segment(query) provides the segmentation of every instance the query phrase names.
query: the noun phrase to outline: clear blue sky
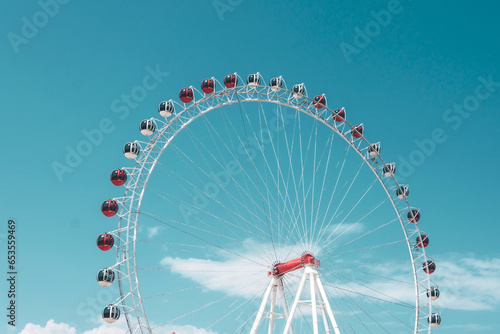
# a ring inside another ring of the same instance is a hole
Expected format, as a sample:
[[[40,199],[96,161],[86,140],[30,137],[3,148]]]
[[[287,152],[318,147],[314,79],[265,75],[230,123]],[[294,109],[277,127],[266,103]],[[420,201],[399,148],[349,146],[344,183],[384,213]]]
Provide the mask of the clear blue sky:
[[[458,266],[449,270],[450,279],[456,276],[451,293],[469,300],[460,311],[451,307],[439,307],[445,321],[437,332],[450,333],[482,332],[495,334],[500,330],[496,316],[500,310],[500,283],[500,254],[495,240],[500,231],[496,211],[499,200],[498,162],[500,86],[499,6],[487,0],[471,3],[448,1],[437,3],[410,1],[316,1],[313,6],[303,1],[287,1],[286,5],[264,1],[219,1],[228,5],[218,11],[213,1],[186,1],[175,3],[159,1],[140,3],[124,2],[70,1],[64,4],[48,1],[22,3],[10,0],[0,3],[4,16],[1,22],[0,87],[2,138],[4,143],[0,199],[3,225],[0,235],[5,236],[8,217],[17,219],[19,243],[18,322],[15,333],[20,331],[29,323],[44,326],[50,319],[76,328],[78,333],[99,326],[88,306],[93,304],[86,299],[99,296],[100,287],[94,282],[96,270],[115,258],[110,253],[105,260],[93,241],[104,224],[113,225],[99,211],[101,200],[121,194],[108,183],[109,171],[130,164],[121,154],[122,143],[139,137],[136,126],[142,119],[155,116],[158,102],[176,95],[182,86],[197,86],[203,78],[237,72],[243,76],[258,71],[266,78],[282,74],[288,83],[305,82],[309,92],[326,92],[330,103],[354,109],[374,138],[384,143],[383,158],[402,164],[423,157],[403,177],[412,186],[411,201],[425,210],[427,232],[432,233],[432,257]],[[103,119],[108,130],[85,158],[63,174],[54,172],[54,162],[65,163],[68,147],[73,149],[86,138],[83,132],[98,128]],[[162,72],[157,77],[158,86],[149,90],[141,102],[121,102],[151,71]],[[431,154],[422,153],[418,143],[428,142],[434,130],[440,133]],[[378,24],[371,11],[392,10],[388,23]],[[2,310],[7,302],[5,281],[0,284]],[[357,36],[365,29],[371,29],[369,39]],[[53,15],[41,14],[44,6]],[[0,249],[5,254],[5,238]]]

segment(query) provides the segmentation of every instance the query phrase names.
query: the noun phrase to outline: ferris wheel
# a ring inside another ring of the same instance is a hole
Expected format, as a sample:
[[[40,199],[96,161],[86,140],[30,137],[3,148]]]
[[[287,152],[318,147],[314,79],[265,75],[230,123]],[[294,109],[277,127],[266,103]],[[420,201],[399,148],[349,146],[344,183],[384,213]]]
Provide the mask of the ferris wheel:
[[[430,239],[418,226],[422,212],[408,203],[409,186],[397,183],[395,163],[385,163],[381,155],[381,144],[368,141],[363,123],[349,122],[345,108],[329,108],[325,93],[309,98],[304,84],[295,84],[290,90],[281,76],[272,78],[268,85],[259,73],[248,75],[245,84],[239,74],[226,75],[222,83],[214,78],[202,80],[200,90],[191,86],[179,90],[180,103],[171,99],[160,103],[157,117],[143,120],[138,128],[146,139],[127,142],[122,150],[126,158],[135,160],[135,166],[116,169],[111,174],[112,184],[126,188],[123,195],[104,201],[101,208],[104,215],[117,220],[116,228],[97,237],[98,247],[104,251],[116,248],[116,263],[98,271],[97,280],[104,287],[117,283],[120,293],[112,304],[105,306],[101,317],[110,324],[124,317],[129,333],[165,333],[173,331],[195,333],[429,333],[441,323],[441,317],[433,305],[441,291],[430,278],[437,266],[425,251]]]

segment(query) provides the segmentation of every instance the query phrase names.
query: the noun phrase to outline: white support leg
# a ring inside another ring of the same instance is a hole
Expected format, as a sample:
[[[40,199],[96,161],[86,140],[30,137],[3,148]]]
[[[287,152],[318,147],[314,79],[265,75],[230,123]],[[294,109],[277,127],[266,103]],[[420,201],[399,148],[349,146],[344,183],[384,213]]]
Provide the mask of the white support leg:
[[[291,327],[292,320],[298,305],[303,288],[308,275],[304,270],[304,272],[301,279],[297,293],[293,304],[289,315],[288,316],[286,325],[283,334],[288,334]]]
[[[272,288],[271,304],[270,313],[268,334],[273,334],[274,322],[274,314],[275,310],[276,298],[277,288],[278,288],[277,284],[274,284]],[[280,281],[282,280],[280,279],[279,279]]]
[[[281,278],[278,280],[278,284],[281,295],[283,308],[284,310],[285,319],[288,319],[289,315],[289,311],[285,295],[284,287],[283,286],[283,282]],[[289,331],[290,334],[293,334],[293,328],[294,327],[290,326]]]
[[[316,285],[315,281],[316,275],[313,271],[308,273],[309,277],[310,285],[311,306],[313,321],[313,332],[314,334],[318,334],[318,323],[317,312],[316,293],[316,289],[315,285]],[[305,271],[309,271],[307,266]]]
[[[321,308],[323,322],[324,324],[325,332],[326,334],[330,334],[331,332],[329,327],[328,322],[327,316],[325,312],[324,307]]]
[[[261,304],[256,318],[253,325],[250,333],[252,334],[256,334],[260,325],[265,309],[266,306],[269,299],[270,294],[273,288],[276,284],[276,279],[277,278],[273,277],[270,283],[265,292],[263,300]]]
[[[327,312],[335,334],[340,334],[340,332],[329,303],[323,286],[320,279],[319,280],[319,276],[320,275],[316,276],[316,280],[320,293],[322,299],[325,304],[325,307]]]
[[[331,333],[330,328],[328,323],[328,319],[325,310],[326,304],[325,304],[321,295],[321,294],[318,295],[319,301],[322,305],[321,309],[323,322],[326,334],[330,334]],[[318,286],[317,283],[316,279],[315,278],[315,283],[316,289],[318,292],[320,291]]]

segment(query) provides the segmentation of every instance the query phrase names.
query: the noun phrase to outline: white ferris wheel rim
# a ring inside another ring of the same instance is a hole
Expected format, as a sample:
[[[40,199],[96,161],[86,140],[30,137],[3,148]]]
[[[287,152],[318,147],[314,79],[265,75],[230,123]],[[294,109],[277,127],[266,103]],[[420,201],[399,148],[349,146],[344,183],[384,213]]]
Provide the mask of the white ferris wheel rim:
[[[305,95],[299,99],[293,98],[293,92],[285,86],[278,91],[273,91],[270,86],[262,82],[256,88],[245,85],[226,88],[214,79],[222,89],[209,94],[204,94],[191,87],[200,98],[187,105],[173,102],[182,109],[167,118],[153,120],[162,125],[148,143],[142,142],[144,146],[136,160],[135,168],[125,168],[131,177],[128,181],[124,196],[116,199],[121,204],[117,229],[113,232],[117,237],[116,266],[120,296],[114,303],[122,306],[130,332],[152,333],[141,295],[137,272],[136,249],[138,217],[147,182],[160,157],[173,139],[190,123],[209,112],[236,103],[267,103],[284,106],[302,112],[327,126],[345,141],[360,157],[371,170],[386,193],[394,209],[404,234],[412,266],[415,290],[415,333],[431,332],[431,325],[422,327],[423,319],[426,321],[433,312],[432,299],[428,298],[426,305],[421,305],[421,296],[431,289],[430,273],[423,273],[417,266],[417,261],[427,262],[425,248],[419,249],[420,253],[416,254],[414,244],[410,239],[401,210],[397,208],[395,192],[400,185],[395,176],[385,177],[381,175],[382,168],[388,165],[379,153],[376,158],[380,164],[376,167],[367,151],[371,144],[363,135],[354,141],[348,137],[349,131],[341,131],[346,125],[349,130],[354,126],[345,119],[338,127],[332,120],[331,114],[333,110],[325,106],[321,109],[313,108],[313,99]],[[413,235],[421,233],[416,222],[414,223]],[[407,210],[412,210],[407,198],[403,198]],[[422,309],[428,307],[429,312],[424,316],[421,315]],[[138,325],[131,325],[131,319],[136,319]],[[162,147],[154,154],[154,148],[158,149],[158,145]],[[388,180],[392,181],[392,185],[388,185]]]

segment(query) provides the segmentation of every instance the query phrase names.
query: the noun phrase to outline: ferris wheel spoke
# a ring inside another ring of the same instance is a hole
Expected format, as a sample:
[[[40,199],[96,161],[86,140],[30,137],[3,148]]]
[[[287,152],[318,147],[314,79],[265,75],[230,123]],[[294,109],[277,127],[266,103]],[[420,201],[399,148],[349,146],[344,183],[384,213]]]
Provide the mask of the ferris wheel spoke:
[[[238,212],[231,210],[226,206],[219,200],[214,196],[206,192],[189,181],[181,176],[172,171],[167,172],[175,175],[175,176],[207,196],[207,197],[211,198],[214,202],[220,205],[227,210],[239,217],[239,219],[235,222],[241,221],[247,223],[247,226],[250,225],[258,229],[261,233],[268,234],[259,228],[253,223],[244,218],[244,215]],[[247,204],[244,204],[244,201],[240,200],[235,197],[223,187],[219,187],[225,192],[223,193],[227,194],[236,210],[238,210],[234,204],[233,200],[239,204],[242,207],[246,208],[250,215],[259,221],[264,224],[261,218],[257,216],[255,212],[249,209]],[[193,164],[213,182],[220,182],[211,176],[201,167],[194,163]],[[195,195],[190,192],[184,188],[189,197],[190,196],[195,202]],[[248,198],[254,203],[253,198],[248,194]],[[202,182],[204,180],[198,179]]]
[[[387,202],[387,199],[383,199],[382,201],[374,206],[367,212],[357,219],[350,227],[352,228],[352,225],[357,225],[371,215],[385,203]],[[331,242],[336,240],[339,236],[336,236],[332,241],[331,239],[335,234],[339,228],[338,224],[333,232],[331,232],[326,239],[322,236],[327,232],[328,228],[329,225],[326,225],[321,231],[318,240],[324,240],[326,245],[333,243]],[[371,189],[371,184],[364,193],[363,197],[366,196],[367,192]],[[330,224],[333,219],[333,216],[328,223]],[[359,201],[356,205],[356,207],[359,203]]]
[[[245,229],[241,226],[231,222],[216,215],[211,211],[201,209],[191,203],[185,201],[170,194],[161,191],[161,190],[151,187],[150,187],[156,194],[165,200],[173,204],[177,204],[180,203],[195,210],[197,210],[202,213],[204,213],[218,221],[236,237],[235,241],[240,239],[237,234],[227,226],[232,226],[246,233],[251,236],[265,240],[265,237],[255,235],[251,230]],[[193,218],[214,231],[222,233],[222,231],[217,230],[214,225],[207,224],[205,221],[200,218],[195,216]],[[227,210],[232,216],[236,215],[242,220],[246,220],[243,216],[236,213],[220,203],[223,208]],[[187,227],[192,225],[186,224]],[[214,232],[215,234],[220,235],[222,234],[218,234]]]
[[[275,243],[271,225],[272,223],[268,214],[266,211],[266,206],[264,202],[264,197],[260,186],[259,177],[262,179],[262,177],[258,171],[253,158],[250,154],[249,156],[252,167],[254,172],[257,183],[259,196],[261,201],[262,210],[266,219],[266,222],[270,237],[270,239],[274,253],[275,259],[277,256]],[[241,103],[237,106],[239,106],[240,115],[241,117],[246,140],[246,142],[250,147],[250,143],[246,125],[244,120],[243,115],[245,115],[251,127],[250,119],[249,121],[248,115],[244,109]],[[267,187],[264,183],[264,187],[268,188]],[[252,131],[255,135],[253,128]],[[237,94],[238,101],[239,98]]]
[[[391,303],[395,305],[413,309],[415,308],[415,305],[409,304],[409,303],[390,295],[382,291],[376,289],[358,280],[353,280],[353,277],[348,277],[337,272],[333,270],[325,269],[325,273],[321,273],[329,283],[324,284],[331,286],[336,289],[343,290],[347,292],[351,292],[357,295],[375,300],[379,300],[384,302]],[[350,282],[353,282],[358,285],[378,295],[378,297],[374,295],[369,295],[366,293],[361,292],[349,286]],[[334,283],[331,279],[331,277],[334,277],[349,287],[346,288],[342,287]],[[325,274],[332,275],[329,277]]]
[[[277,204],[275,199],[268,194],[272,194],[267,185],[266,179],[262,177],[262,176],[257,170],[258,179],[262,179],[265,188],[268,195],[268,201],[269,201],[267,206],[272,214],[275,216],[279,217],[279,214],[275,211],[274,211],[273,207],[277,207]],[[238,136],[240,143],[240,145],[244,144],[243,140]],[[274,206],[271,206],[271,197],[274,202]],[[261,151],[262,153],[262,147],[258,147]],[[246,169],[242,167],[241,166],[242,170],[246,170]],[[236,128],[233,126],[231,126],[232,129]],[[266,213],[261,210],[264,214]],[[250,176],[249,179],[251,180]],[[250,155],[249,158],[251,158]],[[248,176],[248,174],[245,175]]]
[[[377,263],[373,263],[354,264],[350,263],[349,266],[336,265],[335,268],[340,268],[346,270],[350,270],[358,274],[365,275],[371,279],[369,280],[376,280],[388,285],[393,284],[391,283],[396,283],[408,286],[414,286],[414,284],[408,282],[403,280],[387,276],[358,269],[356,268],[368,268],[372,267]],[[384,262],[379,264],[380,266],[385,265],[395,264],[394,262],[390,263]],[[401,264],[403,263],[395,263],[397,264]],[[404,264],[407,265],[406,261]],[[334,272],[333,270],[330,272]],[[382,279],[382,281],[379,280]],[[358,279],[359,281],[359,276]]]
[[[414,305],[411,305],[370,287],[361,283],[355,282],[364,288],[365,288],[382,296],[387,298],[382,298],[373,296],[357,291],[356,288],[352,287],[349,282],[353,282],[352,280],[348,280],[340,275],[333,274],[337,279],[343,282],[350,290],[339,287],[332,283],[326,285],[342,291],[346,293],[354,294],[365,300],[377,308],[369,313],[374,314],[379,310],[385,314],[384,319],[390,322],[392,317],[392,320],[396,320],[400,326],[406,330],[413,330],[413,328],[406,323],[401,319],[395,316],[393,312],[388,311],[386,308],[382,307],[380,302],[387,303],[398,306],[403,307],[407,309],[414,309]],[[363,308],[351,298],[349,298],[354,304],[360,308]],[[324,277],[328,281],[330,281],[328,277]],[[366,311],[366,307],[362,309]],[[385,317],[389,316],[390,318]]]
[[[302,196],[301,200],[297,195],[297,205],[302,207],[304,217],[301,222],[302,226],[302,232],[305,235],[307,240],[307,232],[306,222],[307,218],[306,201],[305,191],[304,172],[304,162],[306,161],[303,155],[302,133],[301,124],[301,118],[298,111],[296,113],[297,117],[298,133],[299,138],[298,139],[300,168],[300,176],[298,186],[300,191],[302,184]],[[308,154],[308,149],[307,152]]]
[[[367,326],[367,320],[361,318],[357,313],[359,312],[364,315],[368,317],[374,324],[385,332],[390,333],[385,327],[381,325],[379,321],[376,320],[376,316],[371,312],[366,309],[366,307],[363,307],[347,294],[346,295],[345,291],[334,289],[339,294],[337,294],[340,299],[343,303],[344,306],[349,308],[355,317],[357,321],[356,322],[362,325],[368,332],[372,333],[371,326]],[[346,323],[351,321],[346,319]],[[352,319],[352,316],[347,318]],[[355,309],[351,308],[355,306]]]
[[[263,146],[259,141],[257,135],[253,129],[253,125],[252,128],[252,133],[261,154],[266,167],[264,170],[269,171],[272,177],[273,183],[278,186],[277,178],[279,178],[279,174],[276,178],[270,166],[269,161],[266,157]],[[267,192],[271,193],[267,184],[258,171],[257,172],[260,178],[263,182]],[[284,221],[284,217],[280,221],[278,218],[278,223],[273,225],[278,231],[280,230],[279,223]],[[274,153],[276,151],[274,147],[272,137],[270,133],[268,133]],[[252,125],[247,113],[245,113],[246,118],[248,123]],[[278,187],[278,196],[284,201],[285,201],[281,195]],[[279,165],[279,160],[275,153],[275,159]],[[280,217],[280,213],[272,212],[277,216],[275,217]],[[293,219],[292,213],[289,213],[289,218]],[[290,236],[294,236],[294,233],[286,233]],[[277,207],[277,203],[275,201],[276,205]],[[266,121],[267,123],[267,118]]]
[[[349,151],[350,147],[351,146],[347,146],[345,150],[341,160],[339,160],[335,169],[337,169],[340,164],[341,164],[339,172],[336,179],[334,187],[331,193],[330,198],[326,207],[323,214],[321,215],[323,218],[320,227],[320,231],[324,231],[326,229],[325,224],[330,208],[334,198],[337,193],[337,187],[341,178],[344,168],[346,162],[345,158]],[[328,223],[327,227],[330,224]],[[321,239],[322,235],[320,235]]]
[[[226,308],[230,310],[230,311],[225,314],[218,319],[210,325],[205,328],[209,330],[215,325],[226,318],[231,315],[242,307],[247,306],[245,305],[252,302],[258,297],[255,297],[255,298],[251,300],[247,299],[242,302],[238,300],[234,302]],[[236,305],[234,304],[239,303],[239,305],[234,306]]]
[[[234,154],[232,150],[227,146],[219,133],[216,129],[206,117],[202,117],[203,122],[212,140],[212,142],[217,149],[221,158],[221,162],[217,161],[215,157],[214,158],[226,174],[230,177],[232,181],[236,183],[238,187],[238,193],[242,198],[242,190],[246,197],[252,201],[253,201],[254,209],[256,204],[252,197],[249,194],[249,190],[247,185],[247,191],[244,190],[235,179],[233,175],[228,171],[229,164],[224,158],[218,143],[220,142],[229,154],[233,160],[237,162],[242,172],[246,174],[246,170],[242,167],[240,162]],[[219,138],[217,142],[214,137],[213,133]],[[205,150],[207,149],[206,146],[201,143]],[[247,211],[252,212],[251,211],[246,205]],[[235,197],[231,195],[231,200]],[[253,187],[256,187],[255,183]],[[240,205],[242,203],[238,201]]]
[[[324,253],[325,255],[329,255],[331,252],[346,246],[354,242],[371,235],[379,230],[392,224],[398,222],[398,218],[396,218],[392,220],[379,225],[372,229],[350,240],[332,248]],[[357,223],[363,219],[376,209],[377,208],[373,209],[363,217],[359,220],[354,223]],[[329,249],[326,246],[325,249]]]
[[[227,164],[224,164],[217,160],[217,158],[211,154],[209,153],[214,160],[223,170],[225,172],[229,175],[229,171],[227,169]],[[198,142],[198,144],[202,146],[205,151],[209,152],[208,146],[207,148],[199,139],[194,136],[191,136],[192,139],[194,137]],[[256,190],[260,189],[259,188],[259,184],[257,183],[253,183]],[[252,198],[247,192],[246,194],[249,199],[253,199]],[[261,209],[262,212],[265,213],[264,209]],[[249,180],[251,180],[247,173],[246,175],[248,176]],[[207,165],[209,166],[208,162]],[[214,172],[213,170],[210,171]]]
[[[331,255],[327,258],[332,259],[338,257],[340,257],[347,254],[366,251],[387,246],[391,246],[400,243],[402,243],[406,242],[406,239],[400,239],[402,240],[398,240],[389,242],[383,244],[379,244],[372,246],[366,247],[347,250],[348,251],[337,252],[336,251],[334,255]],[[323,253],[324,255],[328,255],[328,253]]]
[[[187,255],[188,254],[194,254],[194,256],[199,256],[200,250],[205,252],[206,258],[219,259],[219,257],[209,252],[210,250],[213,251],[218,249],[210,246],[202,245],[190,245],[183,243],[183,244],[161,241],[145,239],[141,239],[137,238],[136,242],[141,243],[153,245],[157,244],[162,246],[162,248],[175,250]],[[158,270],[158,268],[152,268],[142,268],[142,270]]]
[[[375,319],[374,321],[373,315],[364,308],[357,303],[348,295],[342,291],[335,290],[337,298],[333,297],[331,298],[334,300],[338,299],[339,302],[335,303],[337,308],[342,309],[347,309],[348,312],[340,312],[343,316],[344,320],[341,322],[345,325],[349,326],[353,333],[359,332],[359,329],[354,329],[355,324],[360,325],[369,333],[377,333],[373,331],[373,326],[370,320],[376,325],[386,332],[388,331],[380,325]],[[364,319],[365,315],[368,319]]]
[[[353,206],[351,201],[350,205],[345,205],[343,209],[337,214],[336,218],[339,218],[344,211],[349,208],[351,209],[349,211],[342,219],[339,224],[343,224],[344,222],[351,214],[357,207],[370,191],[376,183],[378,181],[374,180],[368,186],[361,194],[359,198],[360,199],[353,199],[357,201],[356,202]]]
[[[150,214],[151,213],[142,212],[140,213],[158,222],[178,231],[194,238],[200,241],[213,246],[228,253],[235,255],[241,258],[249,261],[265,268],[267,267],[265,265],[238,253],[233,250],[226,248],[222,246],[209,241],[183,229],[177,226],[172,225],[171,223],[183,226],[192,228],[196,230],[200,230],[205,233],[213,234],[213,233],[199,228],[193,227],[187,224],[181,223],[171,219],[164,218]],[[231,239],[226,236],[221,234],[216,235],[222,238],[228,239],[234,242],[238,242],[237,240]]]
[[[364,163],[361,163],[354,176],[350,182],[349,186],[345,192],[344,191],[343,196],[342,198],[338,204],[336,209],[332,215],[332,217],[329,222],[330,224],[334,217],[337,217],[337,213],[340,209],[341,208],[344,201],[348,195],[357,178],[358,177],[361,170],[364,166]],[[342,190],[343,190],[349,181],[349,179],[348,178],[341,189]]]
[[[193,165],[197,167],[199,171],[213,182],[214,182],[227,194],[233,199],[238,201],[238,203],[247,208],[249,213],[255,212],[250,209],[250,208],[239,201],[223,187],[218,180],[214,179],[215,178],[209,174],[215,175],[215,173],[208,163],[207,164],[208,168],[211,173],[209,173],[201,166],[200,166],[181,150],[177,149],[176,151],[179,153]],[[254,210],[258,208],[253,198],[248,193],[244,193],[248,196],[247,197],[254,205]],[[229,172],[217,161],[222,169],[227,173]],[[198,176],[196,177],[202,182],[204,181]],[[206,194],[205,190],[202,192]],[[258,218],[261,222],[263,221],[259,218]],[[257,217],[254,213],[253,216]]]
[[[332,284],[325,283],[324,285],[331,287],[334,289],[341,290],[347,293],[364,297],[365,298],[374,301],[382,302],[386,303],[390,303],[394,305],[404,307],[410,309],[414,309],[414,305],[405,302],[397,299],[392,296],[382,293],[378,291],[373,291],[387,298],[377,297],[364,293],[354,290],[342,287],[332,283]],[[362,284],[359,284],[368,289],[369,287]]]
[[[202,310],[212,306],[223,301],[227,300],[233,297],[229,294],[225,294],[224,296],[220,298],[213,301],[209,302],[202,306],[198,308],[192,310],[176,317],[168,321],[166,321],[157,325],[153,327],[153,329],[164,325],[169,324],[177,320],[184,318],[189,315],[196,313]],[[258,284],[262,284],[260,280],[259,280],[250,285],[253,286]],[[239,291],[244,289],[248,289],[248,285],[238,290]]]
[[[294,200],[294,204],[292,206],[292,200],[289,196],[290,211],[294,212],[297,206],[298,213],[297,216],[298,219],[295,219],[294,224],[296,224],[297,230],[300,228],[299,221],[304,221],[305,217],[303,215],[300,205],[296,206],[300,202],[298,196],[299,191],[297,185],[297,183],[293,169],[292,157],[295,141],[295,137],[297,118],[297,113],[295,119],[294,117],[293,131],[291,140],[291,144],[288,138],[286,129],[283,133],[288,160],[288,164],[286,182],[284,182],[285,188],[288,192],[290,182],[292,183],[295,196]],[[302,235],[304,234],[304,230],[302,225],[302,231],[297,231]],[[285,127],[284,119],[282,117],[282,126]],[[289,180],[291,176],[291,181]],[[305,247],[305,243],[303,246]]]
[[[264,153],[264,149],[262,145],[263,144],[259,142],[257,135],[253,129],[252,123],[250,119],[249,118],[248,113],[245,112],[244,114],[246,117],[247,122],[249,123],[252,129],[253,138],[254,138],[257,143],[258,148],[264,159],[263,159],[267,169],[264,170],[267,171],[267,170],[273,175],[272,170],[269,164],[269,162]],[[273,176],[273,181],[277,186],[276,178]],[[264,185],[269,192],[269,190],[266,182],[264,182]],[[272,145],[272,136],[269,134],[270,139]],[[259,176],[263,181],[262,176],[257,172]],[[275,152],[275,149],[273,144],[273,146],[273,152]],[[288,233],[288,235],[293,235],[293,233]],[[276,158],[276,154],[275,153],[275,158]],[[286,129],[285,132],[286,134]]]
[[[333,131],[329,137],[325,146],[323,150],[322,156],[320,160],[320,163],[318,166],[318,170],[315,171],[317,174],[319,170],[319,165],[320,165],[323,158],[326,153],[326,148],[328,148],[327,160],[325,164],[323,176],[321,184],[319,198],[317,202],[316,208],[316,212],[314,215],[314,201],[313,206],[311,210],[311,220],[314,216],[314,221],[311,221],[312,229],[312,235],[317,237],[316,232],[317,225],[318,220],[318,216],[321,205],[326,188],[325,186],[329,168],[330,158],[332,154],[333,142],[335,137]],[[321,226],[318,230],[321,231]],[[313,246],[316,247],[317,245]]]
[[[208,289],[215,284],[225,282],[229,279],[229,280],[233,280],[244,278],[247,273],[243,273],[239,275],[229,276],[220,279],[214,280],[203,282],[205,283],[190,286],[175,290],[173,290],[157,294],[151,296],[143,297],[143,300],[151,299],[173,295],[199,289]],[[234,271],[226,271],[229,273],[234,273]]]
[[[359,199],[346,215],[336,226],[331,232],[325,240],[323,240],[325,249],[331,244],[357,226],[371,213],[375,210],[369,211],[369,213],[360,218],[336,235],[337,231],[342,228],[343,225],[346,220],[351,214],[354,210],[365,197],[372,188],[375,183],[374,181],[365,191],[360,197]],[[333,215],[330,222],[334,219]]]
[[[277,215],[278,225],[278,234],[282,235],[281,231],[286,228],[286,239],[282,244],[287,244],[290,242],[291,238],[297,236],[294,232],[297,228],[297,217],[294,213],[294,210],[287,210],[287,202],[291,206],[291,201],[288,190],[288,187],[285,187],[285,195],[281,193],[280,181],[285,184],[284,176],[282,171],[278,152],[280,152],[279,147],[279,142],[280,136],[277,136],[276,146],[271,133],[270,135],[269,129],[271,128],[261,104],[259,102],[259,108],[261,111],[266,127],[268,130],[269,140],[271,145],[274,158],[276,161],[276,178],[266,158],[265,160],[266,165],[270,173],[273,177],[273,181],[276,187],[279,197],[283,203],[283,207],[281,211],[279,209],[279,200],[278,203],[278,212],[282,213]],[[279,106],[276,110],[277,111],[276,122],[277,122],[276,129],[279,129],[279,122],[280,118],[284,122],[283,112]],[[282,131],[286,131],[283,123]],[[288,217],[285,217],[285,212],[288,212]],[[298,239],[294,239],[293,242],[296,243]],[[291,228],[287,227],[292,224]]]
[[[260,133],[260,142],[262,143],[259,148],[266,166],[265,173],[269,172],[277,192],[278,200],[276,204],[277,208],[277,213],[276,217],[277,225],[277,231],[279,247],[288,244],[292,237],[294,237],[293,243],[296,243],[298,239],[293,232],[296,224],[290,224],[290,221],[296,222],[296,217],[292,211],[287,211],[286,206],[287,198],[285,198],[281,191],[280,183],[283,178],[283,174],[281,170],[279,155],[277,153],[279,150],[279,136],[277,136],[277,147],[275,147],[273,136],[270,131],[271,128],[266,115],[263,105],[259,101],[258,105]],[[268,158],[264,153],[263,145],[265,141],[263,137],[264,136],[263,129],[267,129],[267,134],[270,146],[271,146],[273,155]],[[285,118],[278,108],[276,110],[276,122],[278,123],[280,118]],[[276,164],[276,175],[274,174],[273,169],[270,165],[270,161],[273,156]],[[283,243],[282,236],[287,235],[287,240]],[[280,199],[283,203],[283,207],[280,211]],[[276,132],[278,132],[279,127],[276,125]],[[285,212],[289,215],[285,218]],[[266,178],[266,180],[266,186],[268,183]],[[255,131],[253,131],[254,135],[255,137]]]
[[[225,117],[223,122],[228,122],[224,125],[228,133],[229,133],[229,128],[233,130],[239,142],[242,147],[246,147],[243,145],[245,145],[243,140],[235,130],[236,128],[231,120],[227,117]],[[246,168],[243,167],[241,162],[237,156],[236,155],[236,160],[238,164],[242,171],[243,169],[245,176],[248,178],[244,178],[245,184],[247,179],[255,185],[255,184],[252,179],[246,172]],[[230,135],[230,140],[233,150],[236,151],[235,145],[233,141],[231,136]],[[244,149],[248,157],[249,153],[248,149]],[[273,214],[276,214],[279,218],[279,214],[275,213]],[[229,123],[229,127],[228,125],[227,123]]]
[[[179,226],[187,227],[193,230],[196,230],[206,234],[211,234],[231,241],[236,243],[239,241],[220,233],[216,233],[212,231],[205,230],[201,228],[197,227],[168,218],[159,216],[143,211],[141,211],[141,215],[143,215],[155,221],[163,224],[167,226],[178,230],[184,233],[191,235],[188,231],[183,229]],[[175,224],[178,226],[176,227],[170,224]],[[192,235],[193,237],[197,236]]]

